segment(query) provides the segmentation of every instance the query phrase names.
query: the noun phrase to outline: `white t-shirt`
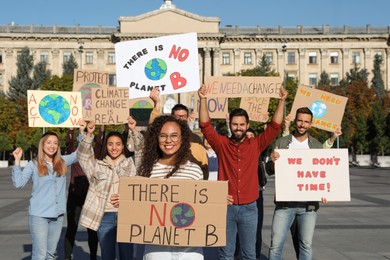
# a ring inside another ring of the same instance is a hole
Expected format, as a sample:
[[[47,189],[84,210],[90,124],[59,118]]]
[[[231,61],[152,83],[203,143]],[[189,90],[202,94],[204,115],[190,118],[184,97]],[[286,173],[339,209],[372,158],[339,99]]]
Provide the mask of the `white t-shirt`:
[[[308,144],[308,138],[306,138],[303,142],[299,142],[293,135],[292,137],[292,141],[289,145],[289,149],[308,149],[310,148]]]

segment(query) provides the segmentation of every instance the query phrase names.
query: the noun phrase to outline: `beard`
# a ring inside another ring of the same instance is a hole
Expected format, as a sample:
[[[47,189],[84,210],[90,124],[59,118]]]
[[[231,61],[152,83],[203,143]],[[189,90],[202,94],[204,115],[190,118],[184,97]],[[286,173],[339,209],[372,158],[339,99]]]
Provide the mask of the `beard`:
[[[299,136],[305,136],[307,134],[308,130],[309,129],[305,128],[301,127],[302,128],[298,128],[296,132],[295,130],[296,135]]]
[[[239,142],[240,142],[244,139],[246,135],[246,130],[244,133],[243,131],[241,135],[237,135],[236,132],[237,131],[233,132],[231,137],[234,141]]]

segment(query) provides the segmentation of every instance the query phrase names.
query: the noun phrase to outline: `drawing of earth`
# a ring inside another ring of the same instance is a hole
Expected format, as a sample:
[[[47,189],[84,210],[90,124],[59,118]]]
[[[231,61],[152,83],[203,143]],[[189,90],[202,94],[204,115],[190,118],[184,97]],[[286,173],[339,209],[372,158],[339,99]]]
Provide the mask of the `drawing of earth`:
[[[146,63],[144,71],[145,71],[145,74],[148,79],[156,81],[161,79],[166,75],[167,71],[167,66],[164,60],[157,58],[155,58]]]
[[[41,116],[46,122],[51,124],[56,125],[60,124],[64,122],[69,118],[70,114],[70,105],[67,100],[63,97],[59,95],[55,94],[51,94],[46,96],[39,102],[39,112]]]
[[[179,203],[181,204],[177,204],[172,208],[171,213],[171,220],[172,224],[176,227],[186,227],[191,226],[195,219],[195,212],[191,205],[184,203]]]
[[[312,112],[314,117],[319,118],[320,118],[326,115],[327,111],[327,107],[326,104],[320,101],[316,101],[312,103],[309,108]]]
[[[91,88],[100,88],[101,86],[97,84],[93,83],[87,83],[82,86],[79,91],[81,92],[82,101],[82,105],[83,109],[90,111],[92,110],[92,92]]]

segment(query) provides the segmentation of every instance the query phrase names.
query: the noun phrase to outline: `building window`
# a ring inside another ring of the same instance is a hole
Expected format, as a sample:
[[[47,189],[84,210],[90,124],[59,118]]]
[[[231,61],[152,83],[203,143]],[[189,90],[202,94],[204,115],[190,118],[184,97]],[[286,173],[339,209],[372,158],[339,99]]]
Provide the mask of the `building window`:
[[[330,55],[330,60],[331,64],[338,64],[338,52],[331,52]]]
[[[317,64],[317,53],[315,52],[309,52],[309,64]]]
[[[311,87],[315,87],[317,84],[317,74],[309,74],[309,84]]]
[[[290,78],[296,79],[297,75],[296,77],[296,73],[287,73],[287,77]]]
[[[244,64],[252,64],[252,53],[250,52],[245,52],[244,55]]]
[[[222,55],[222,64],[226,65],[229,64],[230,64],[230,53],[228,52],[223,52]]]
[[[89,51],[87,52],[86,53],[86,58],[85,56],[86,60],[85,63],[88,64],[93,64],[93,52]]]
[[[64,51],[63,56],[63,62],[65,63],[69,62],[71,54],[71,52],[69,51]]]
[[[40,54],[40,62],[43,62],[48,63],[48,52],[46,51],[41,51]]]
[[[3,85],[3,80],[4,82],[3,76],[2,72],[1,74],[0,72],[0,86]]]
[[[0,64],[2,64],[3,63],[2,58],[2,51],[0,51]]]
[[[352,63],[356,64],[360,64],[360,52],[352,52]]]
[[[269,64],[270,62],[270,64],[273,63],[273,53],[271,52],[266,52],[265,55],[265,57]]]
[[[295,64],[295,52],[288,52],[287,55],[287,60],[288,64]]]
[[[108,55],[108,63],[110,64],[114,64],[116,63],[115,56],[115,52],[109,52]]]
[[[333,86],[337,86],[339,85],[339,81],[338,74],[330,74],[330,85]]]
[[[116,74],[109,74],[109,85],[111,86],[115,86],[117,85],[116,78]]]

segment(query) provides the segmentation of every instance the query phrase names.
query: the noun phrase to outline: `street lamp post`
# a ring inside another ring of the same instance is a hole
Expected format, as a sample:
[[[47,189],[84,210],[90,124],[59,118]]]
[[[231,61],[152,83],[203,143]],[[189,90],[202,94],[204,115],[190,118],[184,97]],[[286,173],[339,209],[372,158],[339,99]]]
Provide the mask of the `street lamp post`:
[[[283,84],[285,91],[286,89],[286,84],[287,78],[286,71],[285,66],[286,68],[286,56],[287,46],[287,42],[285,41],[283,41],[282,44],[283,59],[284,63],[283,65],[284,75],[284,79]],[[284,117],[286,117],[286,103],[284,103]]]

